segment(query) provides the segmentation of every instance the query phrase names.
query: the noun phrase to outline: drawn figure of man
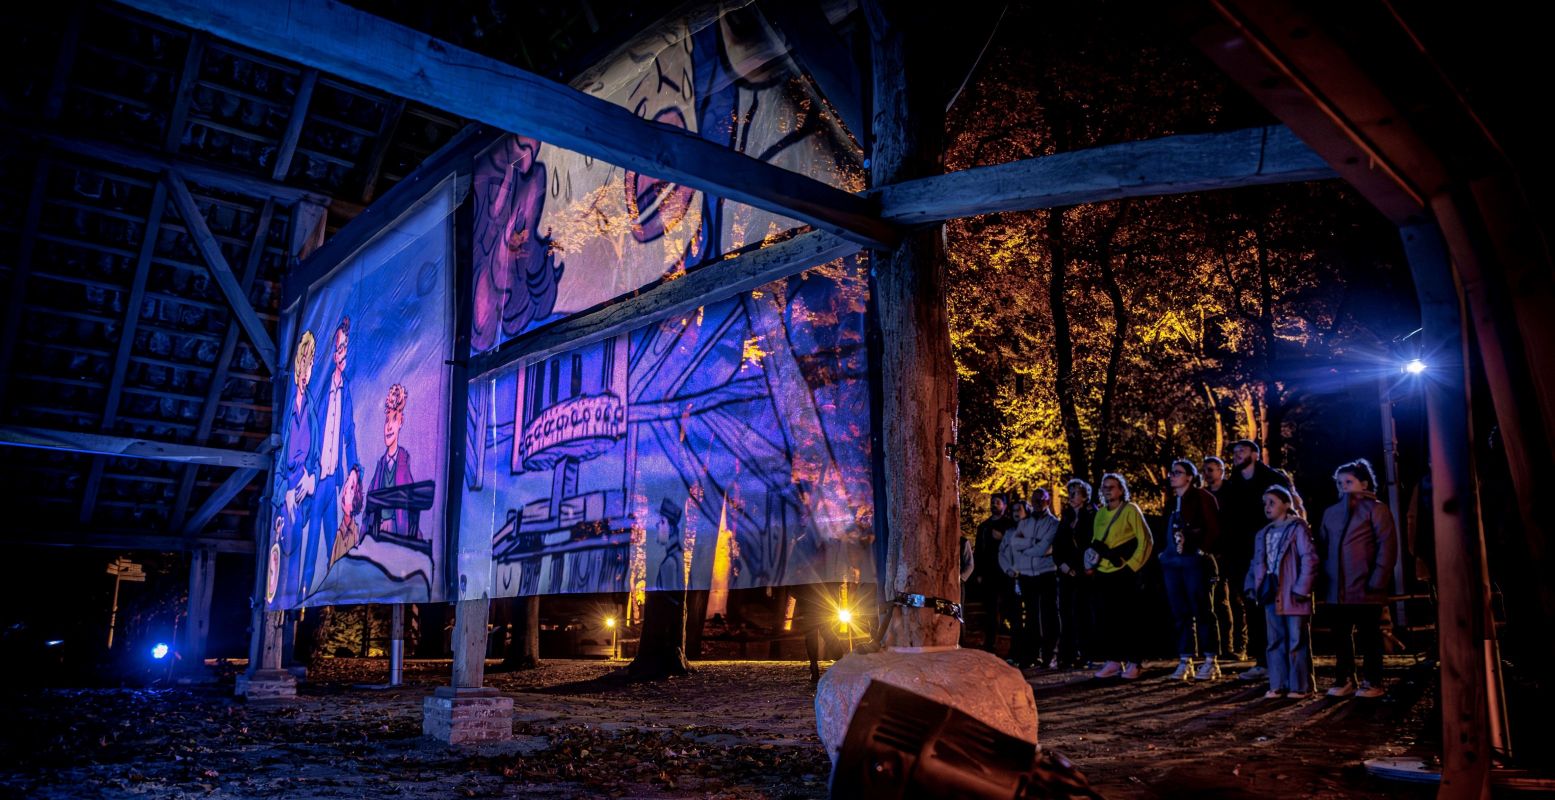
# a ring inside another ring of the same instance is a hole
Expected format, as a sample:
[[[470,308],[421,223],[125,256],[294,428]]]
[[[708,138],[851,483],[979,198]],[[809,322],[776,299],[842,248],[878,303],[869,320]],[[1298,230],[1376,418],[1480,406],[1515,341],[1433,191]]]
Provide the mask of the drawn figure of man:
[[[384,438],[386,449],[378,460],[370,490],[375,490],[414,483],[410,463],[410,453],[400,444],[399,435],[404,423],[404,411],[409,394],[403,385],[396,383],[390,387],[385,403],[385,419]],[[419,536],[419,526],[415,518],[419,513],[398,508],[384,516],[377,527],[379,531],[404,536]]]
[[[317,547],[311,545],[304,555],[305,562],[303,584],[309,591],[316,589],[315,576],[319,562],[326,561],[340,523],[341,496],[349,466],[359,463],[357,456],[352,400],[345,372],[348,361],[350,318],[345,315],[334,333],[334,366],[323,390],[323,423],[318,429],[313,455],[317,468],[316,496],[322,499],[314,504],[314,518],[318,530]]]
[[[680,522],[682,515],[681,508],[667,498],[661,504],[656,530],[656,541],[665,552],[658,566],[655,577],[654,589],[663,592],[682,592],[685,588],[685,571]]]
[[[340,500],[340,516],[339,525],[334,539],[329,562],[331,567],[361,541],[361,532],[356,517],[363,505],[364,497],[361,485],[361,466],[354,463],[348,471],[342,489]]]
[[[299,339],[292,364],[294,391],[283,420],[284,447],[277,468],[276,515],[277,521],[275,537],[288,566],[287,585],[295,584],[300,595],[305,587],[302,577],[302,566],[308,560],[306,542],[311,516],[316,475],[311,460],[315,437],[315,409],[308,392],[315,360],[316,342],[312,331],[304,331]]]

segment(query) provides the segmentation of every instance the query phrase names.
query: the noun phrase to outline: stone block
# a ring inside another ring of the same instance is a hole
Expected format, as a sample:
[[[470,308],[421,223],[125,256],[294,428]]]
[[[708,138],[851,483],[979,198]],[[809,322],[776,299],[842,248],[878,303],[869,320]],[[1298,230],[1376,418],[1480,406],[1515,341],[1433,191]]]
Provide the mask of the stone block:
[[[237,682],[236,692],[251,702],[294,699],[297,693],[297,680],[292,674],[284,670],[259,670],[250,675],[240,675]]]
[[[439,687],[423,701],[423,734],[450,744],[477,742],[506,741],[512,738],[513,699],[490,688],[463,688]]]
[[[958,709],[1004,733],[1035,744],[1037,740],[1037,711],[1032,688],[1020,671],[986,651],[950,648],[925,652],[892,651],[850,654],[834,663],[819,681],[815,703],[818,732],[830,758],[836,763],[850,722],[859,700],[872,680],[879,680]]]

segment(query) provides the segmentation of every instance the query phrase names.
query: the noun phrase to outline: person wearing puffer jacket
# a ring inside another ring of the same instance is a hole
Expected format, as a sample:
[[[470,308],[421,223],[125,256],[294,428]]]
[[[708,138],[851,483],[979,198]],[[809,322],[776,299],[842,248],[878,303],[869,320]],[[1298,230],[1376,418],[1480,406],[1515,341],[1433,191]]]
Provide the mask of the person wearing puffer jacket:
[[[1101,480],[1101,492],[1106,504],[1097,510],[1093,523],[1093,538],[1083,557],[1088,574],[1093,572],[1098,600],[1097,621],[1098,626],[1097,643],[1099,654],[1108,660],[1095,674],[1096,678],[1120,677],[1132,681],[1140,676],[1145,643],[1138,626],[1143,616],[1139,574],[1151,557],[1153,538],[1140,506],[1131,501],[1127,481],[1118,473],[1107,473]]]
[[[1051,509],[1051,493],[1044,487],[1032,493],[1032,507],[1016,500],[1018,525],[1001,540],[999,555],[1000,567],[1014,584],[1018,623],[1010,661],[1022,669],[1038,666],[1055,666],[1055,650],[1058,638],[1057,575],[1053,552],[1060,522]]]
[[[1264,493],[1265,513],[1270,522],[1255,538],[1254,558],[1243,584],[1249,601],[1263,606],[1267,635],[1267,668],[1270,688],[1263,697],[1306,698],[1312,693],[1312,665],[1310,645],[1310,620],[1313,610],[1312,591],[1319,565],[1319,556],[1306,523],[1293,512],[1293,494],[1283,486],[1273,484]],[[1271,585],[1265,590],[1265,580]]]
[[[1328,607],[1324,612],[1330,621],[1336,645],[1336,684],[1326,692],[1330,696],[1380,697],[1386,693],[1382,687],[1382,654],[1381,613],[1388,596],[1398,552],[1398,538],[1394,520],[1387,505],[1377,500],[1375,472],[1364,458],[1340,466],[1333,475],[1342,499],[1324,512],[1317,543],[1323,566],[1319,599]],[[1364,663],[1359,686],[1355,681],[1355,645],[1351,632],[1356,630]]]

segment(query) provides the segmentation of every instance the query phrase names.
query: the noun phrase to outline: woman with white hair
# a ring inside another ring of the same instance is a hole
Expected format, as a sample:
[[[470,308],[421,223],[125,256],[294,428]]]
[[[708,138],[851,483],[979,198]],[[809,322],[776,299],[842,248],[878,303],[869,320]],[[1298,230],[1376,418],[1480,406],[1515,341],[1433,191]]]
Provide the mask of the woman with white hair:
[[[1143,642],[1138,630],[1139,615],[1139,571],[1148,563],[1153,545],[1151,532],[1139,506],[1131,501],[1127,482],[1119,473],[1106,473],[1101,482],[1101,493],[1104,503],[1096,512],[1091,543],[1083,556],[1087,570],[1094,575],[1098,602],[1098,653],[1108,660],[1094,677],[1105,678],[1117,676],[1130,680],[1140,677]]]

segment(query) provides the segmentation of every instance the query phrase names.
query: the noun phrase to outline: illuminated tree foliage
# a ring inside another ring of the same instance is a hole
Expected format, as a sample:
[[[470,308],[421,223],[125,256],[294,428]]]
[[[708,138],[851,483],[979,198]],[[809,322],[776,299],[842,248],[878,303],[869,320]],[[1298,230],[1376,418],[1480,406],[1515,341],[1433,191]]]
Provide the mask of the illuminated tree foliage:
[[[1407,275],[1387,225],[1337,181],[1164,198],[1135,199],[1043,211],[996,214],[948,224],[952,339],[961,386],[958,454],[965,495],[1057,485],[1075,474],[1094,482],[1104,470],[1124,472],[1148,511],[1161,507],[1170,458],[1223,452],[1227,442],[1245,436],[1263,440],[1270,463],[1304,469],[1300,448],[1334,409],[1322,399],[1354,360],[1415,326]],[[1273,123],[1190,50],[1165,50],[1151,30],[1166,22],[1108,8],[1066,12],[1045,6],[1040,13],[1014,8],[983,64],[951,112],[949,170],[1120,142]]]

